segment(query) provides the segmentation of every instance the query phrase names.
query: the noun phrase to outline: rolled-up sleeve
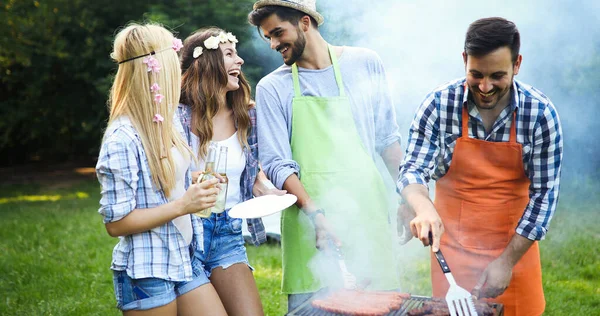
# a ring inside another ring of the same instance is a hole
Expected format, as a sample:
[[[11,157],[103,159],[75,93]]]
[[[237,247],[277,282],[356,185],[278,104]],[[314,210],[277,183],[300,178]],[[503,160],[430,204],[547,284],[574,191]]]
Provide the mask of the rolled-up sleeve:
[[[280,101],[269,93],[269,91],[259,84],[256,90],[257,118],[257,122],[259,153],[259,158],[266,174],[276,187],[281,189],[286,179],[293,174],[300,175],[300,166],[292,159],[292,155],[290,143],[291,131],[288,127],[292,125],[287,123],[291,118]]]
[[[525,237],[531,240],[540,240],[544,239],[548,229],[549,224],[554,214],[557,205],[559,192],[561,166],[563,153],[563,146],[562,131],[558,115],[553,105],[549,104],[544,111],[534,131],[534,140],[531,159],[528,168],[529,177],[531,181],[530,188],[530,200],[516,229],[516,233]]]
[[[440,152],[439,139],[439,124],[438,120],[439,116],[436,105],[436,97],[434,93],[430,93],[426,98],[418,109],[412,122],[409,132],[407,151],[401,166],[397,185],[397,189],[400,194],[406,186],[413,184],[420,184],[426,186],[435,170],[436,160]]]
[[[101,196],[99,212],[104,218],[104,223],[114,222],[120,220],[134,210],[136,206],[135,194],[137,189],[138,173],[139,170],[135,147],[132,141],[113,138],[114,139],[107,139],[102,145],[96,167],[96,171],[97,177],[101,185]]]

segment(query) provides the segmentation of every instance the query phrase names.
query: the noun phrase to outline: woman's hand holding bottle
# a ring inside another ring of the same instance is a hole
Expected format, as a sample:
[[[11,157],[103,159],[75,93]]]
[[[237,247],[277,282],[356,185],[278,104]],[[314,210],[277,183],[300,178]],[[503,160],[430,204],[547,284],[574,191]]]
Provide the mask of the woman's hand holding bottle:
[[[220,188],[218,184],[220,180],[218,178],[214,178],[199,183],[195,183],[190,186],[182,198],[181,198],[184,203],[184,213],[187,214],[194,213],[200,210],[206,209],[214,206],[215,205]]]

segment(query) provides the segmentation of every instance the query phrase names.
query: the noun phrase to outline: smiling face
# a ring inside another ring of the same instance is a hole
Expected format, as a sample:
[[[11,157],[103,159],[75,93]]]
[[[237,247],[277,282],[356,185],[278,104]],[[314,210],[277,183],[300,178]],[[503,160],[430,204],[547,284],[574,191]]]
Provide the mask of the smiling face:
[[[271,49],[278,51],[282,56],[283,60],[286,65],[291,65],[301,58],[306,45],[306,37],[299,27],[288,21],[283,21],[275,14],[273,14],[262,21],[260,26],[263,31],[264,37],[269,40]]]
[[[520,54],[514,64],[511,57],[511,51],[509,47],[501,47],[485,55],[477,57],[469,55],[463,54],[466,70],[466,78],[470,93],[478,108],[485,110],[493,110],[499,105],[503,108],[509,103],[510,91],[513,82],[514,76],[518,74],[522,58]]]
[[[229,42],[219,44],[219,48],[223,54],[224,62],[224,66],[226,71],[228,75],[228,81],[226,87],[226,91],[233,91],[239,89],[239,76],[241,73],[241,67],[245,61],[237,54],[236,44]]]

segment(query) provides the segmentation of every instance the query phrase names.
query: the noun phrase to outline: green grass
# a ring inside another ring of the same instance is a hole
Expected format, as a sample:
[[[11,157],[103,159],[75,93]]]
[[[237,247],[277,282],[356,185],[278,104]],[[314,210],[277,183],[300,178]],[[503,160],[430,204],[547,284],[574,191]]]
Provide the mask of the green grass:
[[[255,269],[254,275],[256,280],[265,314],[274,316],[279,315],[284,315],[287,310],[287,296],[280,292],[282,274],[281,267],[281,250],[279,246],[271,245],[255,247],[250,245],[247,248],[249,260],[251,264]]]
[[[547,234],[547,239],[540,244],[544,287],[547,304],[546,315],[600,315],[600,246],[600,224],[599,207],[595,206],[590,206],[583,211],[572,206],[560,208],[564,212],[558,213],[551,225],[551,231]],[[570,204],[561,203],[561,206]]]
[[[21,197],[34,195],[41,198],[57,194],[66,197],[57,201],[35,202],[6,202],[0,205],[0,315],[120,315],[114,305],[112,279],[109,269],[112,249],[117,241],[107,234],[103,226],[101,216],[96,213],[99,199],[98,186],[94,181],[80,183],[74,188],[49,190],[38,186],[24,185],[0,188],[0,197]],[[77,191],[86,193],[90,197],[81,199],[73,198]]]
[[[60,188],[43,187],[38,185],[0,185],[0,315],[121,315],[115,307],[111,274],[109,270],[112,249],[117,240],[109,237],[97,212],[99,196],[97,181],[84,181],[71,186]],[[600,241],[600,223],[598,203],[575,201],[563,196],[556,216],[553,220],[547,239],[541,243],[544,288],[547,302],[546,315],[600,315],[600,252],[597,245]],[[279,292],[281,276],[281,251],[276,245],[257,247],[247,246],[251,264],[256,268],[255,275],[266,315],[283,315],[287,309],[286,297]],[[403,290],[416,294],[430,295],[428,251],[413,241],[400,250],[399,259],[402,263]]]

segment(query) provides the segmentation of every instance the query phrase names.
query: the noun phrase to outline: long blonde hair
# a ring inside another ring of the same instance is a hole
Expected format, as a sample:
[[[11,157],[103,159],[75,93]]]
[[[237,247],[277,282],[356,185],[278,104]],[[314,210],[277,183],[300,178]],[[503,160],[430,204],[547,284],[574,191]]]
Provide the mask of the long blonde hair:
[[[180,94],[181,69],[177,53],[172,48],[174,36],[171,32],[159,25],[150,23],[143,25],[133,23],[127,26],[116,35],[111,56],[116,61],[120,62],[110,93],[109,103],[110,109],[109,124],[121,116],[127,116],[140,136],[147,158],[153,182],[156,187],[162,190],[168,198],[175,185],[175,164],[170,149],[174,146],[184,155],[193,154],[181,135],[175,128],[173,120]],[[144,62],[144,58],[133,58],[151,53],[155,52],[152,56],[157,60],[161,68],[158,73],[148,71],[148,67]],[[155,102],[151,87],[156,82],[160,87],[160,94],[164,96],[163,102]],[[154,114],[159,114],[165,119],[161,123],[153,122]]]
[[[197,132],[200,143],[198,157],[202,158],[206,156],[209,143],[213,136],[213,127],[212,120],[222,106],[232,109],[234,118],[238,128],[238,140],[243,147],[249,148],[247,138],[250,133],[251,124],[249,115],[251,88],[242,72],[239,76],[239,89],[227,92],[224,98],[223,96],[228,80],[228,76],[224,63],[224,57],[221,49],[206,49],[203,42],[211,36],[217,36],[225,31],[216,27],[207,27],[198,30],[185,39],[181,58],[183,74],[182,80],[181,103],[191,106],[193,119],[191,129]],[[193,52],[196,47],[203,47],[203,54],[197,58],[193,58]]]

